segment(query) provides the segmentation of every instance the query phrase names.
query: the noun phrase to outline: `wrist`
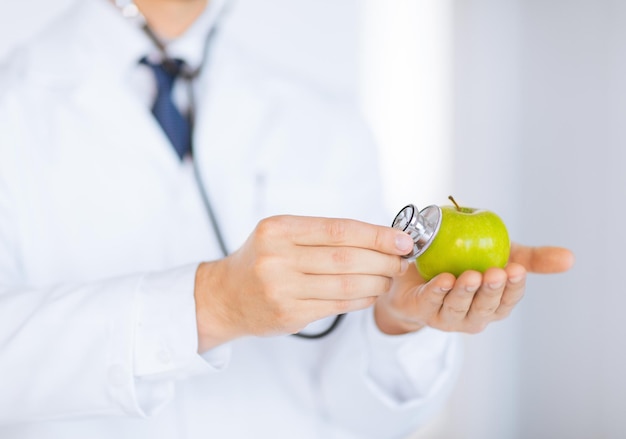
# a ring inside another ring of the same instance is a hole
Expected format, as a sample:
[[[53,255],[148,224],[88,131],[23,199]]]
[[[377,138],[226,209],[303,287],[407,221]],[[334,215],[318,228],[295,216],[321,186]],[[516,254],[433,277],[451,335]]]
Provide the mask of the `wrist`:
[[[215,262],[206,262],[199,264],[196,272],[194,294],[196,309],[196,318],[198,334],[198,352],[203,353],[215,347],[237,338],[237,336],[227,316],[226,307],[220,301],[218,291],[222,288],[219,273],[221,272],[220,261]]]

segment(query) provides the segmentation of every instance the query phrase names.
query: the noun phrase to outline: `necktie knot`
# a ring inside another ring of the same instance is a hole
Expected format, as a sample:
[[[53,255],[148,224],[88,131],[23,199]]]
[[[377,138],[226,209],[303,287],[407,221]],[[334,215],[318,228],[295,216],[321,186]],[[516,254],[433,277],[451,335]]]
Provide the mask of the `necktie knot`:
[[[172,95],[173,88],[176,80],[182,73],[184,66],[184,61],[176,59],[167,59],[160,63],[153,63],[144,57],[139,62],[149,67],[152,71],[156,80],[157,90],[157,94],[152,108],[152,112],[158,122],[174,148],[181,159],[191,151],[191,125],[189,120],[183,115],[175,104]]]
[[[158,89],[165,88],[171,89],[174,83],[181,73],[184,66],[184,61],[177,59],[166,59],[158,63],[154,63],[143,57],[140,62],[150,68],[154,73]]]

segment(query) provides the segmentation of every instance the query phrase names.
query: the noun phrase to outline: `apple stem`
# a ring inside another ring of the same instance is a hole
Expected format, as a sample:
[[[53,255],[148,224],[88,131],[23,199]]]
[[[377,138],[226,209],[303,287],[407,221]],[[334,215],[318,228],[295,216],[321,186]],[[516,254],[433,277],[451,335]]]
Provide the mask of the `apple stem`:
[[[451,194],[448,198],[454,205],[456,207],[457,211],[461,211],[461,209],[460,207],[455,200]]]

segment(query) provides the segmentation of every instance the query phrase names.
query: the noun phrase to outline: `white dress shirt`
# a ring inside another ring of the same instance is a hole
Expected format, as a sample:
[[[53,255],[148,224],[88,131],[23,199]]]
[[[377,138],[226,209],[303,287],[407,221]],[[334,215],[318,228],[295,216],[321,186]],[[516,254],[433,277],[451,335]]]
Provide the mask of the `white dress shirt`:
[[[400,438],[427,420],[446,398],[459,367],[458,337],[429,329],[401,336],[385,336],[376,327],[371,310],[349,314],[333,334],[315,342],[289,336],[239,339],[198,356],[193,289],[198,263],[221,257],[189,159],[181,163],[149,111],[154,86],[137,60],[155,50],[143,33],[105,0],[85,0],[12,58],[0,71],[0,383],[0,437],[5,438],[372,438]],[[239,247],[262,217],[282,213],[350,217],[383,224],[375,146],[350,97],[335,95],[277,68],[239,45],[226,16],[210,49],[210,56],[193,89],[198,101],[194,154],[230,251]],[[223,5],[215,0],[190,31],[169,45],[170,54],[192,64],[200,62],[204,38]],[[327,319],[307,328],[313,332],[328,325]]]

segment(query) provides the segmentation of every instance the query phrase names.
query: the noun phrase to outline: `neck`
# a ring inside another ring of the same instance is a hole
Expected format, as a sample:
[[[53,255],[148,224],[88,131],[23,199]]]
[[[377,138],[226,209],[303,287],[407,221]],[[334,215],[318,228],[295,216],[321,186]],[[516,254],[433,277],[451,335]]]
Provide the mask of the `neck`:
[[[151,29],[160,36],[166,39],[172,39],[177,37],[184,33],[202,13],[210,0],[135,0],[136,5],[142,13]]]

